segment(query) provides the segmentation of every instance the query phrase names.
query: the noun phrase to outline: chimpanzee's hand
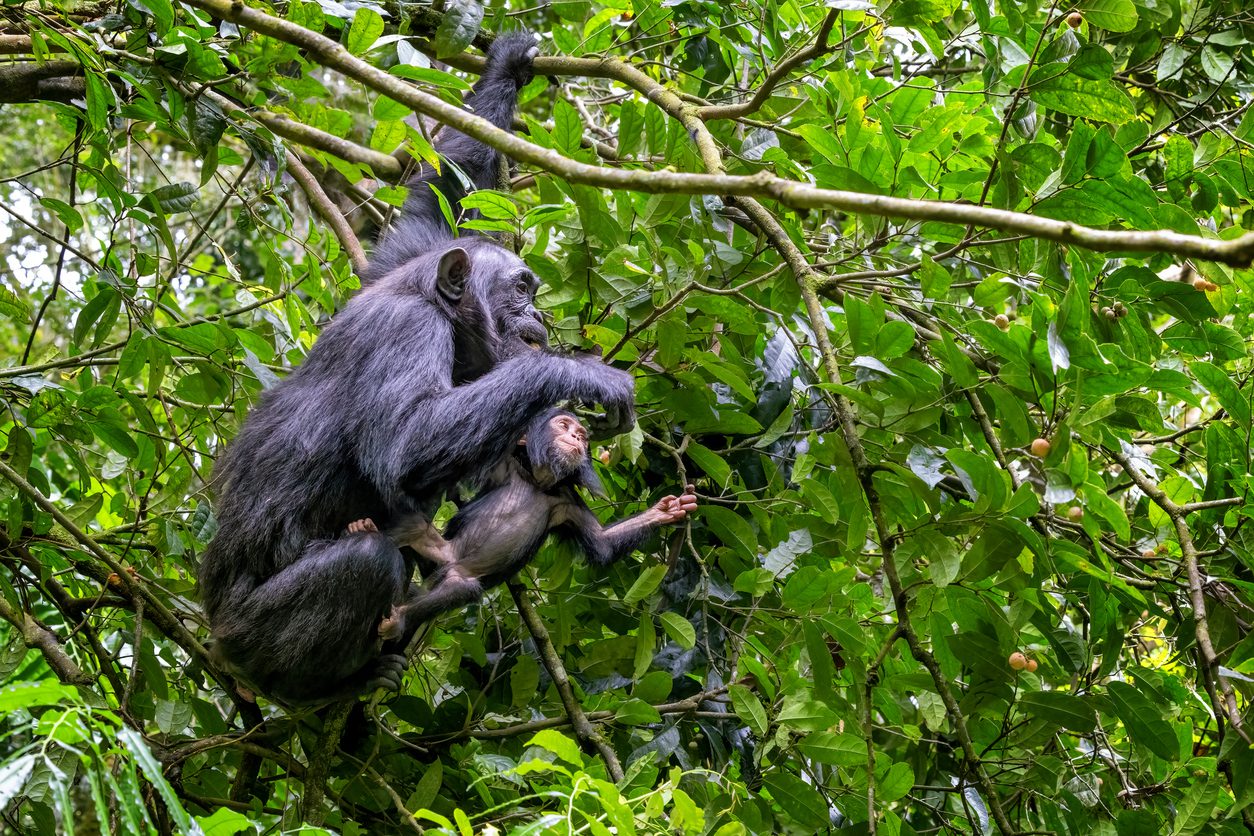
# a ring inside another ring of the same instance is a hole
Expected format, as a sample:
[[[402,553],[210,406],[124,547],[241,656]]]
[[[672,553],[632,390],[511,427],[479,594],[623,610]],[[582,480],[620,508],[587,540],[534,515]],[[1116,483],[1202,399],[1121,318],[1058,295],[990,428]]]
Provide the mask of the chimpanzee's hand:
[[[601,403],[605,409],[604,416],[590,416],[587,422],[591,438],[595,440],[604,440],[630,430],[635,424],[634,389],[634,377],[630,374],[603,363],[598,353],[578,353],[571,356],[584,371],[590,373],[585,386],[576,396],[587,403]]]
[[[690,512],[694,511],[698,507],[697,496],[693,493],[695,489],[693,485],[687,485],[684,493],[678,497],[671,495],[666,496],[653,506],[652,511],[656,522],[660,525],[669,525],[678,523],[684,520]]]
[[[533,62],[539,51],[534,36],[524,32],[499,35],[488,51],[488,73],[498,74],[512,80],[518,89],[527,85],[533,77]]]

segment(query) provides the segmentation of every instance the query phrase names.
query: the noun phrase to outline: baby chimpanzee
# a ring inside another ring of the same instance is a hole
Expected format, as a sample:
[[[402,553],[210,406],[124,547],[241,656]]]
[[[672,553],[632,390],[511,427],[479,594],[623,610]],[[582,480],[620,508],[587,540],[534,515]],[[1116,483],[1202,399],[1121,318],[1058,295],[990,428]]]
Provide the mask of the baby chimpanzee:
[[[602,567],[622,557],[644,542],[657,527],[681,522],[698,504],[691,485],[682,496],[667,496],[642,513],[604,528],[574,489],[579,486],[599,495],[603,489],[591,465],[587,431],[574,414],[555,408],[537,417],[531,424],[519,450],[505,459],[491,474],[483,491],[451,519],[443,536],[424,518],[415,518],[405,530],[392,533],[437,567],[425,582],[423,595],[397,606],[378,628],[384,640],[407,636],[419,624],[442,613],[479,600],[485,591],[509,580],[534,557],[550,530],[572,536],[591,562]],[[361,520],[349,528],[353,531],[372,531],[375,527],[371,520]]]

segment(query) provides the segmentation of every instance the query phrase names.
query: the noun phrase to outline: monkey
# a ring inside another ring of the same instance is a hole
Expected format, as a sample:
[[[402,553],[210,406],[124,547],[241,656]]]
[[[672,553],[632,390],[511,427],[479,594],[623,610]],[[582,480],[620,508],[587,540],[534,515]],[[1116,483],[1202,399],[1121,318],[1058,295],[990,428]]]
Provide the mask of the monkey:
[[[411,596],[412,567],[392,533],[398,523],[436,507],[448,490],[501,462],[534,418],[566,399],[604,406],[607,432],[622,432],[634,424],[633,376],[592,358],[548,352],[548,330],[534,303],[540,279],[515,253],[482,236],[453,237],[430,188],[437,185],[455,206],[464,191],[452,168],[459,168],[479,188],[494,185],[500,154],[455,130],[445,129],[435,147],[447,159],[441,171],[425,170],[409,183],[410,195],[399,221],[377,246],[359,292],[333,317],[298,368],[264,392],[216,464],[213,477],[218,527],[201,560],[197,578],[217,660],[259,692],[293,706],[355,696],[378,687],[399,688],[405,664],[403,636],[380,648],[378,625]],[[498,36],[466,105],[505,130],[511,126],[518,91],[531,79],[535,40],[522,34]],[[367,517],[377,530],[348,525]]]
[[[574,413],[554,408],[534,419],[515,453],[505,458],[490,474],[483,490],[450,520],[442,536],[426,518],[414,518],[405,541],[427,562],[436,567],[426,580],[421,594],[398,606],[380,624],[380,636],[386,640],[413,633],[416,626],[450,610],[479,600],[485,591],[511,579],[531,561],[550,532],[572,538],[592,564],[605,567],[639,547],[659,526],[679,524],[698,506],[691,484],[680,496],[668,495],[643,512],[604,528],[576,491],[578,487],[600,496],[604,491],[591,463],[588,432]],[[355,523],[356,527],[369,530],[374,522],[367,519]]]

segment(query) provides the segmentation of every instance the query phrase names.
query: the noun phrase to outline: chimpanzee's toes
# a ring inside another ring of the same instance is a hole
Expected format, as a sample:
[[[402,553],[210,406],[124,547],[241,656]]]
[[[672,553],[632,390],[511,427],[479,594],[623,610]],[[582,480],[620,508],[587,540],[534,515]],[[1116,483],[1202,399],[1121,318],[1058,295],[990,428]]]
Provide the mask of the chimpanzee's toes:
[[[373,676],[367,683],[367,691],[382,688],[392,691],[400,691],[403,677],[408,661],[404,654],[384,654],[379,657]]]
[[[378,529],[372,519],[368,518],[363,519],[350,522],[347,527],[347,533],[351,534],[368,533],[377,533]]]

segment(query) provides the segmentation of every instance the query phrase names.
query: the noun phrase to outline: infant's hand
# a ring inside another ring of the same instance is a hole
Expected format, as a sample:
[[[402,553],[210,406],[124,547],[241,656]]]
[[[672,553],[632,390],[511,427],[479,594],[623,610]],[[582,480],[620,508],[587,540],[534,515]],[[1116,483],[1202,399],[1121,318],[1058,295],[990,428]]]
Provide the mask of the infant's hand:
[[[661,499],[653,508],[658,524],[665,525],[675,524],[684,520],[690,512],[698,508],[697,496],[692,492],[696,489],[692,485],[688,485],[684,494],[677,496],[669,495]]]

